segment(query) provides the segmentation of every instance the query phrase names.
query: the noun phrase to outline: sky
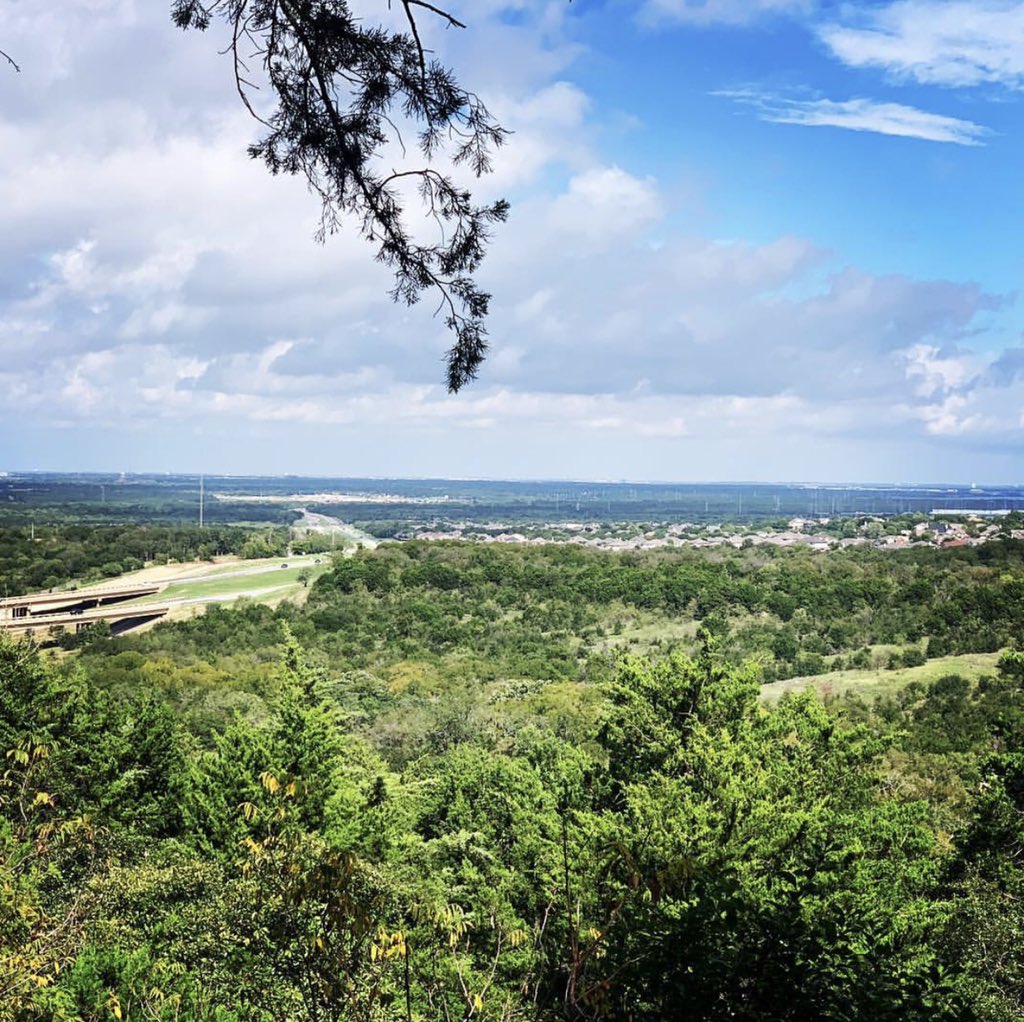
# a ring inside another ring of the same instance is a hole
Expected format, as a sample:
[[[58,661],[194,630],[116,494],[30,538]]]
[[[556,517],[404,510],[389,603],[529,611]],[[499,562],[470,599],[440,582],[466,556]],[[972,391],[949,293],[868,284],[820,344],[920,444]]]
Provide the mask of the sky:
[[[659,480],[782,480],[1024,483],[1024,3],[1001,0],[457,0],[463,31],[422,21],[425,42],[513,133],[474,195],[513,203],[478,277],[492,297],[489,352],[478,379],[454,397],[444,389],[445,326],[429,300],[407,309],[388,300],[389,275],[353,228],[316,243],[318,205],[299,179],[273,176],[245,153],[260,131],[238,103],[222,28],[183,34],[170,23],[169,0],[0,0],[0,48],[18,61],[20,73],[0,61],[0,471],[36,470]],[[384,0],[353,0],[365,21],[398,24]]]

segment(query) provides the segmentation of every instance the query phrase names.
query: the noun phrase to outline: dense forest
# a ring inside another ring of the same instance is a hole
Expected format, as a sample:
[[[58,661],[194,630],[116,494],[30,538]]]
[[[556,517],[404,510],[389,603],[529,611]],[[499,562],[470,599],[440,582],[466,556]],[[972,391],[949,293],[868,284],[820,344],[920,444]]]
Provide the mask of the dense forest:
[[[0,577],[3,581],[3,596],[16,596],[31,591],[61,587],[74,583],[87,584],[142,568],[145,564],[208,559],[229,554],[250,558],[281,556],[288,549],[288,529],[266,527],[259,529],[239,526],[177,527],[151,525],[105,526],[64,525],[0,529]]]
[[[21,1020],[549,1020],[1019,1019],[1024,1011],[1024,654],[1024,549],[1006,540],[971,549],[813,553],[804,550],[656,551],[616,555],[566,547],[506,547],[460,543],[395,543],[340,559],[315,582],[304,605],[212,607],[202,616],[116,639],[96,638],[70,657],[3,640],[0,651],[0,981],[0,1017]],[[923,661],[940,675],[875,699],[822,700],[812,692],[765,701],[774,680],[867,664],[882,670]],[[941,671],[946,657],[976,650],[992,654],[990,673],[969,678]]]

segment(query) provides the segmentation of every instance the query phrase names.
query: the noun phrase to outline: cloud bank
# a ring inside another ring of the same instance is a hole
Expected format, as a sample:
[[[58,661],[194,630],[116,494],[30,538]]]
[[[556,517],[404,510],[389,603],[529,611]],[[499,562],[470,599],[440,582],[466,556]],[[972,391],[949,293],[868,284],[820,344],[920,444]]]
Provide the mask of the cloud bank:
[[[344,232],[321,248],[312,242],[316,205],[297,180],[271,177],[243,155],[254,125],[238,111],[215,39],[175,35],[162,12],[120,0],[95,0],[60,17],[19,4],[10,42],[34,77],[4,80],[0,122],[0,424],[27,439],[7,452],[10,467],[30,467],[55,448],[84,466],[110,465],[110,436],[143,467],[342,472],[703,477],[812,475],[815,463],[848,477],[879,472],[869,453],[882,445],[937,452],[934,441],[997,447],[1021,440],[1024,375],[1017,352],[980,350],[976,341],[1012,299],[971,282],[873,273],[795,233],[755,240],[716,237],[680,223],[669,187],[637,166],[604,158],[595,142],[601,118],[591,97],[567,79],[575,49],[558,17],[544,5],[526,5],[512,24],[498,5],[477,15],[479,34],[454,40],[468,80],[490,83],[485,99],[516,134],[483,189],[512,196],[515,210],[485,263],[485,285],[493,291],[492,352],[478,384],[454,400],[440,386],[447,333],[428,307],[394,307],[385,297],[390,280],[368,247]],[[739,97],[771,121],[841,127],[971,146],[985,137],[979,125],[895,104]],[[671,5],[682,20],[739,19],[740,4]],[[804,9],[802,4],[765,3],[762,12]]]
[[[1016,90],[1024,84],[1024,4],[1017,2],[986,2],[982,0],[901,0],[888,6],[851,8],[856,14],[848,21],[825,25],[820,31],[821,39],[838,59],[854,67],[880,68],[896,79],[910,79],[921,83],[953,87],[970,87],[992,82]]]

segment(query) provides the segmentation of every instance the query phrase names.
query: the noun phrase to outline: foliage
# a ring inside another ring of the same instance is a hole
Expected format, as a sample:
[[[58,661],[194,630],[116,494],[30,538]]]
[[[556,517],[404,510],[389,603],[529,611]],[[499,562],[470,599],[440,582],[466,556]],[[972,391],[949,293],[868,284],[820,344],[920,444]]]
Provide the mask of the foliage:
[[[5,597],[19,595],[29,591],[62,587],[72,582],[92,583],[142,568],[145,564],[208,559],[229,554],[251,557],[281,556],[287,550],[287,534],[281,530],[253,530],[236,526],[178,527],[149,525],[115,526],[73,525],[0,529],[0,575],[3,579]]]
[[[393,299],[412,305],[429,291],[436,293],[455,341],[447,355],[447,383],[453,393],[474,378],[487,348],[484,325],[490,298],[472,279],[482,260],[492,224],[507,219],[507,201],[478,206],[455,174],[436,169],[441,156],[479,176],[489,170],[492,150],[503,144],[507,133],[494,121],[479,98],[459,86],[451,70],[429,55],[417,18],[426,10],[446,27],[465,27],[453,15],[423,0],[401,0],[408,32],[368,24],[340,0],[174,0],[171,13],[178,27],[206,29],[215,17],[230,25],[237,90],[245,106],[265,129],[265,135],[248,149],[251,156],[263,161],[272,173],[301,174],[322,203],[320,239],[351,218],[366,239],[377,246],[376,259],[394,271]],[[403,170],[381,171],[379,158],[389,144],[406,152],[396,120],[411,124],[425,167],[407,163]],[[440,238],[424,244],[404,215],[405,189],[417,189],[428,218],[436,222]],[[269,112],[256,100],[248,61],[258,60],[275,102]]]
[[[878,700],[759,699],[765,672],[813,655],[826,660],[890,629],[901,641],[867,649],[872,658],[922,649],[930,627],[954,646],[966,637],[942,605],[974,606],[993,632],[1011,637],[1019,619],[1019,554],[1010,546],[983,565],[949,555],[880,559],[865,551],[820,562],[804,555],[596,554],[585,550],[406,543],[341,559],[312,586],[307,606],[217,608],[140,636],[98,640],[59,660],[0,636],[0,1000],[11,1019],[271,1022],[278,1019],[557,1020],[1007,1020],[1021,1016],[1024,690],[1010,649],[994,674],[974,683],[951,673]]]

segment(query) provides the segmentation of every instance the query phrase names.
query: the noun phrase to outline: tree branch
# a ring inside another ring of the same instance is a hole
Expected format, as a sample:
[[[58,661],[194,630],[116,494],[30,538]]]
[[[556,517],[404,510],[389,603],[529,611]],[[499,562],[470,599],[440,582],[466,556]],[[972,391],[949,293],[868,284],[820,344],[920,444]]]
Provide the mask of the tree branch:
[[[449,13],[424,0],[403,0],[406,6],[413,5],[424,8],[432,12],[446,20],[451,27],[466,28],[465,24],[454,17]]]
[[[338,0],[173,0],[172,17],[179,27],[205,29],[215,15],[229,23],[236,89],[247,111],[268,130],[262,139],[248,148],[251,156],[263,159],[272,173],[301,174],[322,203],[318,241],[339,228],[346,215],[358,217],[362,235],[379,246],[375,258],[395,271],[392,299],[413,305],[428,291],[436,291],[455,342],[447,354],[447,384],[452,393],[474,377],[487,349],[484,324],[490,297],[476,286],[472,276],[483,259],[492,225],[507,218],[508,206],[504,201],[475,206],[469,193],[450,176],[432,167],[381,174],[375,164],[385,146],[396,139],[406,156],[400,130],[391,115],[397,106],[403,117],[421,125],[419,147],[428,164],[445,150],[453,166],[468,164],[477,176],[490,170],[490,152],[504,143],[506,134],[475,95],[459,87],[451,71],[428,57],[414,8],[430,11],[452,27],[465,27],[457,18],[426,0],[401,0],[409,28],[408,34],[364,25]],[[419,198],[439,231],[433,243],[419,242],[406,225],[401,195],[388,186],[405,177],[420,178]],[[246,57],[259,56],[278,106],[261,117],[251,103]],[[239,52],[245,43],[252,43],[253,54]]]

